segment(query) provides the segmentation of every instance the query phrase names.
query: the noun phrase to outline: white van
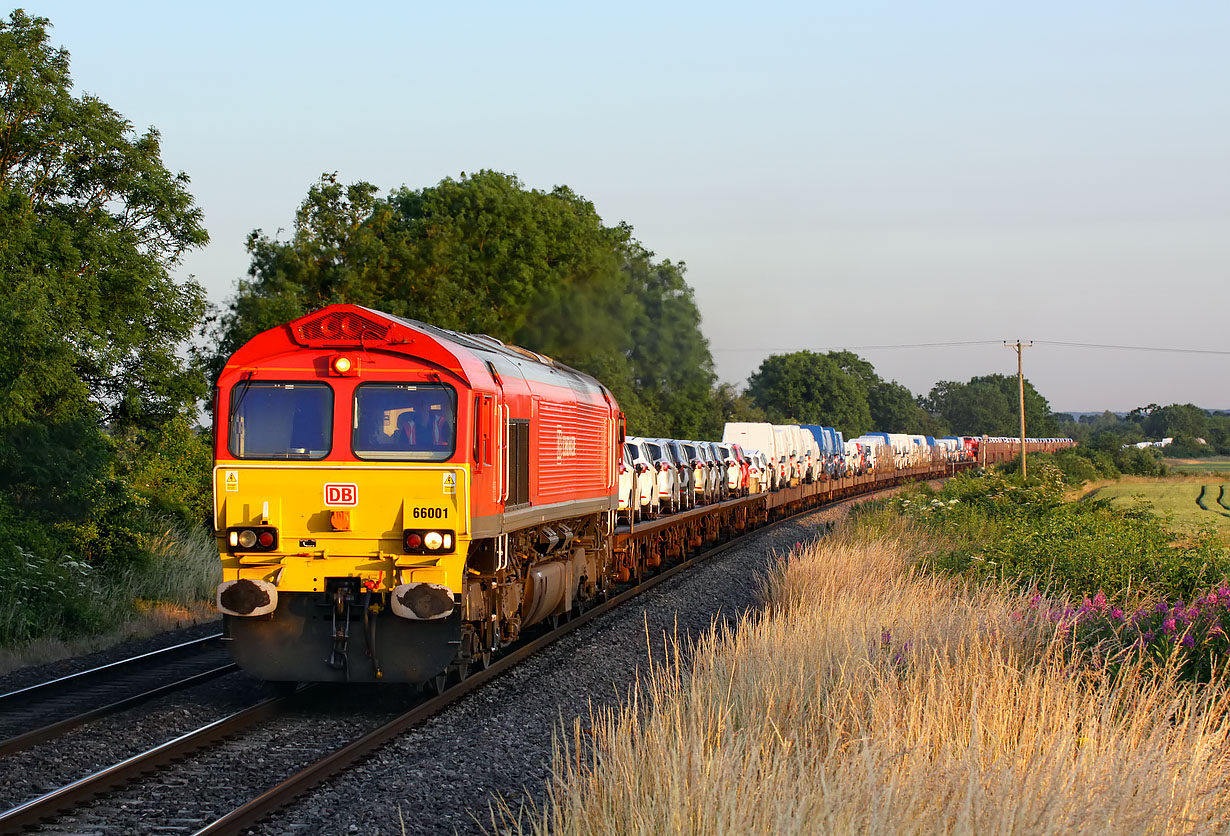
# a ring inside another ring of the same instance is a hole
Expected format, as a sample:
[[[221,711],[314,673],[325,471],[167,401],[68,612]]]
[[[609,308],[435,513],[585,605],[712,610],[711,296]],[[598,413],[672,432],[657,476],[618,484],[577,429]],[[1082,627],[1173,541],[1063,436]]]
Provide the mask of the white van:
[[[810,461],[807,481],[812,482],[821,481],[824,458],[818,441],[810,429],[800,428],[804,446],[809,451]]]
[[[778,465],[779,484],[783,486],[792,486],[797,484],[796,457],[796,452],[793,440],[788,428],[783,425],[774,425],[775,449]]]

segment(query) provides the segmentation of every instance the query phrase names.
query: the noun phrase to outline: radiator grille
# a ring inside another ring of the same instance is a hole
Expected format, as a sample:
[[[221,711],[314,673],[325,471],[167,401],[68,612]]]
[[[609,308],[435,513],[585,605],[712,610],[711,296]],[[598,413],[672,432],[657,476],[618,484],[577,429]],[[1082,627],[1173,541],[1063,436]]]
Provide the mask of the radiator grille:
[[[304,321],[295,327],[295,335],[300,344],[360,345],[366,342],[381,342],[386,341],[390,328],[389,324],[377,321],[353,312],[332,312],[322,316]]]

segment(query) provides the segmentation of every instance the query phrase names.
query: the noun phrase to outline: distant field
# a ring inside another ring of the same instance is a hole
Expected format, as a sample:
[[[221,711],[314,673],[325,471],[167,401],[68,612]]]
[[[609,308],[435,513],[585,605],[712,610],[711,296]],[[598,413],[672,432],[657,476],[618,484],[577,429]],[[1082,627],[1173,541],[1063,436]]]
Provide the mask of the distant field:
[[[1191,459],[1167,458],[1163,460],[1166,466],[1179,473],[1202,473],[1206,472],[1221,473],[1230,473],[1230,457],[1209,457],[1211,458]]]
[[[1201,527],[1214,526],[1221,534],[1223,540],[1230,544],[1230,482],[1213,479],[1202,481],[1188,477],[1181,480],[1170,480],[1125,484],[1113,484],[1096,489],[1089,496],[1112,500],[1116,505],[1131,506],[1141,499],[1151,504],[1157,513],[1173,515],[1176,526],[1192,533]]]

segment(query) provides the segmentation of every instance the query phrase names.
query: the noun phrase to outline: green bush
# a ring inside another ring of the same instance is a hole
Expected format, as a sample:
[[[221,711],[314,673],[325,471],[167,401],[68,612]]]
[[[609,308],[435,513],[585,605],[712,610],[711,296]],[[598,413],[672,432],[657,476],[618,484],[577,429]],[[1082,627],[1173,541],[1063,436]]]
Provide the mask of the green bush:
[[[1047,588],[1077,596],[1091,596],[1102,590],[1114,595],[1130,589],[1140,594],[1187,597],[1230,575],[1230,557],[1211,531],[1184,542],[1163,520],[1146,509],[1119,509],[1104,501],[1064,502],[1066,475],[1053,461],[1043,459],[1035,467],[1031,461],[1029,485],[1021,486],[1000,473],[952,478],[940,491],[911,490],[880,504],[883,513],[908,515],[933,531],[946,547],[926,560],[933,568],[978,579],[1005,581],[1026,588]],[[861,524],[869,524],[865,514],[860,516]]]

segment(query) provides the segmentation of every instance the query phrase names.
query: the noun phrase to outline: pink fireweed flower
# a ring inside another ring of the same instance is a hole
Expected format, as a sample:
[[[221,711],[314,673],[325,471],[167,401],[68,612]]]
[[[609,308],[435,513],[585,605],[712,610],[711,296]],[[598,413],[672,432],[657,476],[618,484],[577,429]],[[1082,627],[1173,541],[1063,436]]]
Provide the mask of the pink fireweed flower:
[[[1093,597],[1092,605],[1100,611],[1106,607],[1107,603],[1107,599],[1104,592],[1100,591]]]
[[[1117,620],[1122,620],[1124,616],[1123,610],[1117,607],[1110,610],[1110,616]]]
[[[1172,617],[1168,617],[1163,622],[1163,630],[1168,635],[1174,633],[1176,629],[1176,619]]]

